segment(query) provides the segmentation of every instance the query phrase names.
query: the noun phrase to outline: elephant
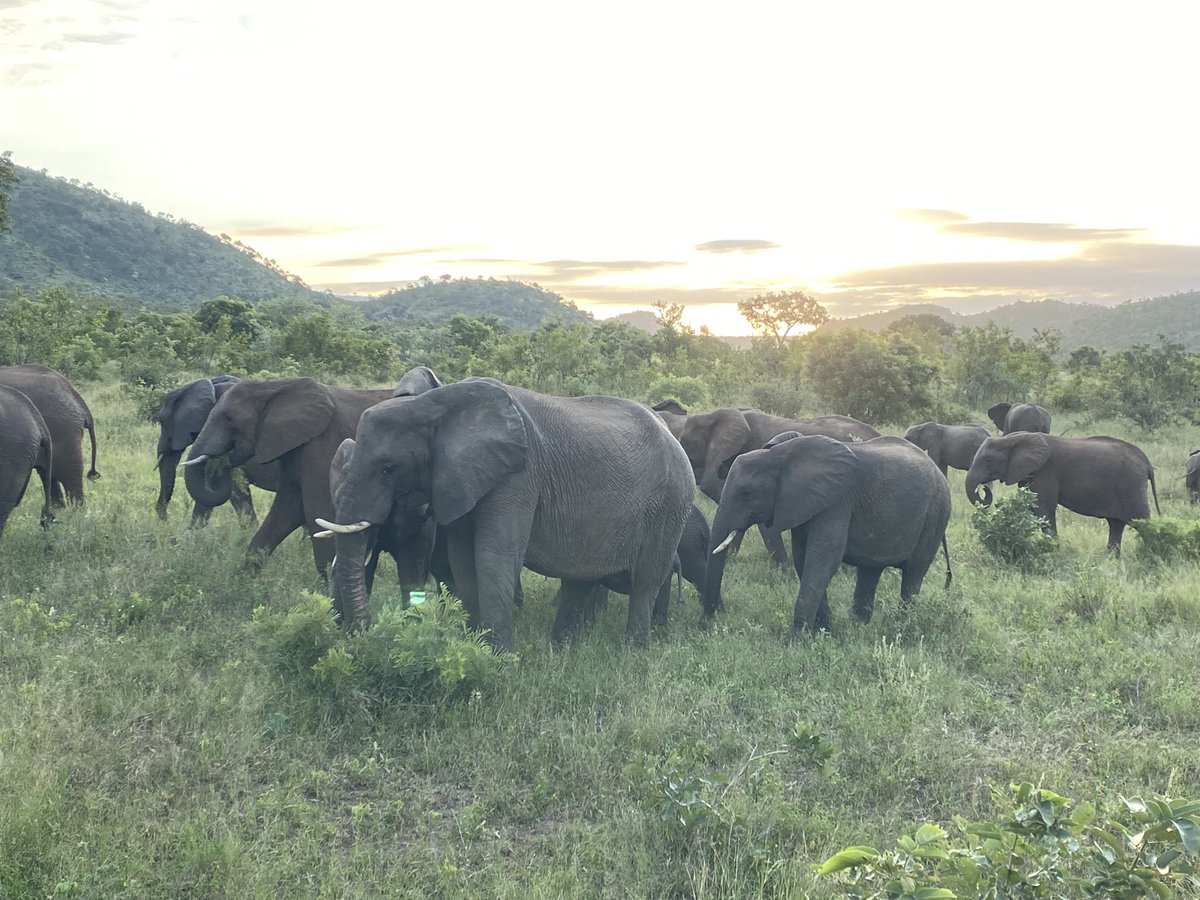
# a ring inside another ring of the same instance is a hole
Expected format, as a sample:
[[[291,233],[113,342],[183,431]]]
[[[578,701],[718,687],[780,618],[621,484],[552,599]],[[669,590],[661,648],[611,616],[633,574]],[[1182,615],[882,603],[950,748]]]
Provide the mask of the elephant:
[[[314,520],[334,514],[330,489],[330,464],[342,440],[353,436],[363,410],[391,397],[391,390],[352,390],[324,385],[308,377],[258,381],[243,380],[229,387],[214,406],[190,451],[185,467],[207,466],[203,477],[187,479],[188,490],[196,502],[207,507],[218,507],[232,496],[232,467],[278,464],[275,498],[271,507],[249,544],[245,568],[257,573],[267,556],[293,531],[303,526],[310,535],[319,529]],[[312,550],[319,575],[326,577],[335,552],[331,542],[314,540]]]
[[[1038,405],[1022,403],[1014,405],[1009,403],[999,403],[988,409],[988,416],[1004,436],[1019,431],[1042,433],[1050,433],[1051,418],[1049,412],[1044,408]]]
[[[695,484],[686,456],[652,412],[632,401],[608,397],[555,398],[488,379],[469,379],[415,396],[391,399],[365,412],[355,435],[357,445],[337,498],[337,521],[320,524],[342,534],[363,531],[397,519],[417,519],[430,512],[445,530],[450,564],[459,595],[474,627],[485,629],[491,645],[511,650],[513,593],[522,566],[562,581],[562,595],[552,635],[559,642],[578,631],[588,594],[596,582],[631,595],[626,631],[634,644],[648,644],[653,602],[665,589],[686,519],[693,504]],[[346,600],[344,611],[351,622],[369,624],[364,585],[364,557],[338,559],[334,587]]]
[[[674,437],[679,440],[687,420],[688,410],[675,400],[666,400],[653,405],[651,409],[656,412]]]
[[[0,422],[4,423],[0,431],[0,537],[12,511],[22,500],[32,473],[36,469],[41,477],[44,496],[40,522],[45,528],[52,521],[53,448],[51,433],[36,405],[22,392],[6,385],[0,385]]]
[[[219,375],[212,378],[193,381],[170,392],[156,416],[160,431],[157,449],[158,455],[156,466],[159,473],[160,489],[155,509],[160,519],[166,519],[168,505],[173,495],[178,465],[184,451],[193,443],[203,427],[214,405],[227,390],[239,381],[235,375]],[[270,463],[259,466],[251,463],[241,468],[248,483],[272,492],[277,488],[278,464]],[[237,513],[253,522],[257,520],[251,496],[238,480],[234,478],[229,499]],[[206,521],[211,514],[212,507],[195,502],[192,515],[193,526]],[[185,470],[185,478],[202,478],[202,472],[195,467]]]
[[[1191,505],[1196,505],[1200,500],[1200,450],[1190,452],[1187,463],[1185,481]]]
[[[945,477],[948,467],[964,470],[968,470],[978,448],[990,435],[984,427],[976,425],[945,425],[930,421],[909,428],[905,434],[904,439],[925,450]]]
[[[1108,550],[1119,556],[1123,530],[1130,520],[1148,518],[1150,513],[1144,485],[1149,480],[1157,510],[1158,504],[1153,467],[1144,453],[1133,444],[1111,437],[1064,438],[1039,433],[1019,432],[1009,435],[988,438],[979,448],[967,474],[966,491],[972,502],[986,506],[993,500],[989,482],[996,480],[1027,487],[1037,495],[1036,513],[1045,518],[1048,532],[1056,536],[1056,509],[1060,505],[1081,515],[1107,519],[1109,527]]]
[[[709,587],[703,599],[705,611],[710,616],[723,606],[720,594],[726,551],[736,534],[753,524],[764,523],[791,530],[794,564],[800,583],[791,630],[792,638],[804,630],[829,630],[828,584],[842,562],[858,569],[853,611],[863,622],[871,619],[878,580],[887,566],[901,569],[901,601],[907,605],[918,593],[940,545],[947,554],[947,587],[951,576],[945,533],[951,510],[949,485],[927,454],[903,439],[886,436],[851,445],[823,435],[802,436],[794,432],[781,434],[765,448],[740,455],[731,465],[712,527]]]
[[[690,461],[700,490],[712,500],[719,501],[724,480],[732,462],[740,454],[760,449],[776,435],[793,430],[805,435],[825,435],[842,441],[869,440],[879,436],[879,432],[870,426],[853,418],[838,415],[796,420],[786,419],[751,409],[722,408],[712,412],[688,416],[678,438]],[[781,568],[788,568],[788,557],[779,531],[760,527],[760,533],[774,563]]]
[[[94,419],[86,402],[67,378],[53,369],[36,364],[0,367],[0,384],[15,388],[23,393],[34,403],[50,431],[54,454],[53,476],[50,485],[51,496],[55,505],[62,506],[67,500],[78,503],[84,503],[84,463],[82,440],[84,430],[89,434],[91,442],[91,465],[87,473],[87,480],[97,480],[101,475],[96,469],[96,440]],[[42,478],[50,477],[38,470]]]

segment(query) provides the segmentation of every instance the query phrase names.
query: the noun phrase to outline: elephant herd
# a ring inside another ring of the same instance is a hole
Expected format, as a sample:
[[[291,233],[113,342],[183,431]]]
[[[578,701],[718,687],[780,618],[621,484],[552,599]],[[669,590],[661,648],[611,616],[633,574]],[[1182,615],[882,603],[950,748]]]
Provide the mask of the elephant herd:
[[[706,615],[723,609],[721,590],[727,557],[748,528],[758,526],[774,563],[793,567],[800,581],[791,634],[829,628],[828,583],[842,563],[857,570],[852,610],[868,621],[883,569],[899,568],[901,602],[911,603],[941,548],[951,578],[945,532],[952,508],[946,469],[964,469],[971,502],[990,504],[992,481],[1029,486],[1052,533],[1058,505],[1109,522],[1109,549],[1118,552],[1126,523],[1149,516],[1145,481],[1157,499],[1153,468],[1137,446],[1109,437],[1070,438],[1050,436],[1050,415],[1039,406],[1000,404],[988,411],[1001,436],[980,426],[922,423],[896,439],[845,415],[791,420],[752,409],[724,409],[693,415],[673,401],[652,408],[614,397],[555,397],[479,377],[445,385],[425,366],[405,374],[394,390],[356,390],[327,386],[307,377],[247,382],[228,375],[194,381],[167,395],[159,414],[157,514],[165,518],[181,457],[196,524],[228,500],[245,518],[257,519],[245,482],[275,494],[249,545],[246,566],[254,572],[290,533],[302,527],[311,537],[316,569],[331,580],[335,611],[347,628],[370,625],[368,599],[380,553],[394,556],[405,601],[433,577],[451,588],[495,646],[511,648],[522,567],[561,581],[553,638],[568,639],[580,631],[608,589],[629,595],[627,636],[639,645],[667,614],[673,570],[697,586]],[[35,470],[44,482],[43,524],[50,521],[52,504],[83,500],[83,431],[93,438],[89,478],[95,478],[95,425],[85,402],[64,377],[42,366],[0,367],[0,531]],[[1188,460],[1188,494],[1200,498],[1200,454]],[[712,527],[694,501],[696,488],[718,503]],[[782,539],[790,531],[791,559]]]

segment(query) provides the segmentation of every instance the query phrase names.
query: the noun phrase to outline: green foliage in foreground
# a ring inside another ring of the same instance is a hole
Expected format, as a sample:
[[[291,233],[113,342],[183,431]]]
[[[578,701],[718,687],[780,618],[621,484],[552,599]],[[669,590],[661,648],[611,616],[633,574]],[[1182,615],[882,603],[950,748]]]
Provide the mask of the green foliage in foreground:
[[[836,875],[845,894],[852,897],[921,900],[961,897],[1031,897],[1167,898],[1200,889],[1200,802],[1154,796],[1148,800],[1126,799],[1120,816],[1100,820],[1092,803],[1077,804],[1053,792],[1024,783],[1011,785],[1007,795],[994,790],[995,803],[1003,810],[998,821],[970,822],[958,815],[953,819],[960,838],[953,843],[946,831],[936,824],[923,824],[912,836],[902,836],[895,849],[882,853],[870,847],[852,847],[839,852],[816,868],[820,876]]]
[[[1055,541],[1045,530],[1045,519],[1035,513],[1037,498],[1033,492],[1019,487],[1011,497],[998,499],[990,506],[977,508],[972,515],[972,524],[983,547],[1000,562],[1024,568],[1033,568],[1054,550]]]
[[[1130,527],[1138,534],[1142,551],[1152,557],[1165,562],[1200,561],[1200,521],[1175,518],[1158,518],[1145,520],[1136,520],[1130,523]]]

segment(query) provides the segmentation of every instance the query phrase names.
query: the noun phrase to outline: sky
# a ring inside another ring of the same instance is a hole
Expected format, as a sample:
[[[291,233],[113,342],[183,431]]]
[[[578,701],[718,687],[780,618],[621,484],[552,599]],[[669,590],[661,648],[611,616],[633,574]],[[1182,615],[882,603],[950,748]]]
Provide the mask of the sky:
[[[686,321],[725,334],[747,333],[735,302],[768,290],[807,290],[837,316],[853,316],[904,303],[934,302],[963,313],[1045,298],[1110,304],[1200,287],[1200,193],[1195,47],[1200,8],[1189,2],[839,2],[567,2],[538,0],[405,2],[283,0],[0,0],[0,145],[19,164],[85,182],[241,240],[313,285],[340,293],[374,294],[428,276],[490,276],[536,282],[602,317],[664,301],[687,304]]]

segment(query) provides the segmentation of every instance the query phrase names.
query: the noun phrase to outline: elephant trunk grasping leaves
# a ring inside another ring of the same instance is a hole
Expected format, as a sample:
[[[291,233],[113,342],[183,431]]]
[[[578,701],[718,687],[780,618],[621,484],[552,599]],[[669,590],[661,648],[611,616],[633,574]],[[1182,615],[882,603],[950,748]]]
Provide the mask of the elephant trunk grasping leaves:
[[[1000,480],[1007,484],[1027,487],[1037,495],[1036,513],[1046,519],[1048,533],[1056,534],[1056,508],[1061,505],[1079,514],[1106,519],[1109,525],[1108,549],[1118,555],[1124,527],[1132,519],[1149,518],[1150,512],[1145,489],[1148,480],[1158,507],[1153,468],[1145,454],[1133,444],[1112,437],[1066,438],[1030,432],[1019,432],[1009,435],[988,438],[980,447],[967,474],[966,490],[971,502],[989,504],[992,498],[987,482]],[[986,495],[980,499],[977,491],[982,484]]]
[[[450,564],[458,592],[475,626],[488,629],[490,642],[505,649],[513,645],[512,609],[514,589],[522,564],[540,574],[563,579],[563,595],[555,625],[556,639],[572,634],[594,583],[631,593],[627,631],[638,644],[648,641],[653,603],[666,584],[694,494],[694,480],[683,452],[650,411],[634,402],[605,397],[562,398],[547,396],[486,379],[471,379],[414,396],[391,399],[364,413],[356,437],[356,447],[337,499],[337,522],[343,528],[363,530],[389,521],[419,519],[429,510],[446,532]],[[357,616],[366,590],[347,597]]]
[[[915,597],[945,535],[951,509],[948,483],[925,453],[901,438],[882,437],[858,444],[845,444],[827,437],[781,434],[766,448],[741,455],[731,466],[713,524],[709,586],[703,602],[710,615],[721,605],[720,591],[726,550],[734,534],[760,522],[791,531],[794,563],[800,582],[791,632],[829,628],[828,583],[843,562],[858,569],[853,608],[863,621],[871,617],[878,580],[887,566],[902,570],[901,597],[906,602]]]

